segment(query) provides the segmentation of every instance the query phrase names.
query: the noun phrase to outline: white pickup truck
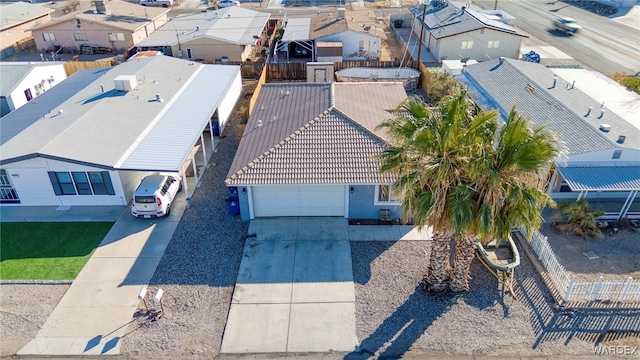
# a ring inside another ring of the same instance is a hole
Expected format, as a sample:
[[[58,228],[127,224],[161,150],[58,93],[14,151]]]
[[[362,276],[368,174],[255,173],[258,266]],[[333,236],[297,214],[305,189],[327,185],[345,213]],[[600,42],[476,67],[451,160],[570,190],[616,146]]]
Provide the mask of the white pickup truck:
[[[174,1],[172,0],[140,0],[139,4],[143,6],[161,6],[167,8],[173,6]]]

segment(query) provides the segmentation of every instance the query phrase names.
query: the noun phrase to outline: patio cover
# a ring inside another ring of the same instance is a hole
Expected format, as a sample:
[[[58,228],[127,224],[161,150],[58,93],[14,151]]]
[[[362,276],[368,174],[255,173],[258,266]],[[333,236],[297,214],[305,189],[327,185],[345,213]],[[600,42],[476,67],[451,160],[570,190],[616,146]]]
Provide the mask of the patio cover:
[[[286,28],[285,27],[282,39],[280,41],[284,43],[309,40],[311,24],[311,18],[291,18],[287,20]]]
[[[615,167],[559,167],[558,169],[569,186],[572,191],[640,191],[640,166],[617,166]]]

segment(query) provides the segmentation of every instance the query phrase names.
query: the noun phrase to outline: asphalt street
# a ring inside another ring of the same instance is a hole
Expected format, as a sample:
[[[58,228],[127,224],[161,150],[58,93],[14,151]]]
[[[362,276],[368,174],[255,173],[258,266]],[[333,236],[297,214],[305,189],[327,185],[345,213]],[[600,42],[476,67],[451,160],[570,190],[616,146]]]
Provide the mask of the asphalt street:
[[[614,15],[609,17],[601,16],[579,8],[571,6],[562,1],[528,0],[509,1],[505,0],[499,0],[498,9],[508,13],[516,18],[516,26],[531,34],[541,40],[559,49],[597,71],[607,74],[619,72],[631,75],[640,74],[640,13],[628,11],[632,9],[621,9]],[[553,19],[560,16],[575,18],[583,28],[576,35],[568,35],[553,29],[552,24]],[[488,9],[493,9],[495,0],[474,0],[472,4]]]

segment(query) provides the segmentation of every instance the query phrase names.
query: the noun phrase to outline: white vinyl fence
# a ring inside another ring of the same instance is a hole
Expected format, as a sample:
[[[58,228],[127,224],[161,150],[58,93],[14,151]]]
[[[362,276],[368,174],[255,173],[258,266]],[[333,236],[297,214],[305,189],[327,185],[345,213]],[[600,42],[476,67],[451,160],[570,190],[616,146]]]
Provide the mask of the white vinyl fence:
[[[579,302],[600,300],[599,301],[629,302],[640,301],[640,279],[634,279],[630,277],[626,279],[614,280],[605,280],[601,276],[597,282],[578,280],[575,275],[565,269],[558,261],[554,253],[545,236],[535,229],[532,238],[527,240],[536,253],[539,259],[548,272],[551,278],[564,301],[574,301]],[[526,237],[526,231],[522,229],[519,231]]]

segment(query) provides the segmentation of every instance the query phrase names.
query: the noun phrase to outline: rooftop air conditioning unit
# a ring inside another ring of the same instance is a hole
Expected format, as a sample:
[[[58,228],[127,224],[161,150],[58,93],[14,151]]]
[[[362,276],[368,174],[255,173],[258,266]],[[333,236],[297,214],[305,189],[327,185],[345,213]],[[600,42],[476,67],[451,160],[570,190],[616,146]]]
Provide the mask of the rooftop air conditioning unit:
[[[600,130],[604,132],[609,132],[611,129],[611,125],[607,124],[601,124],[600,126]]]
[[[118,75],[114,80],[115,89],[118,91],[122,91],[127,92],[132,90],[136,88],[137,84],[136,76],[134,75]]]

